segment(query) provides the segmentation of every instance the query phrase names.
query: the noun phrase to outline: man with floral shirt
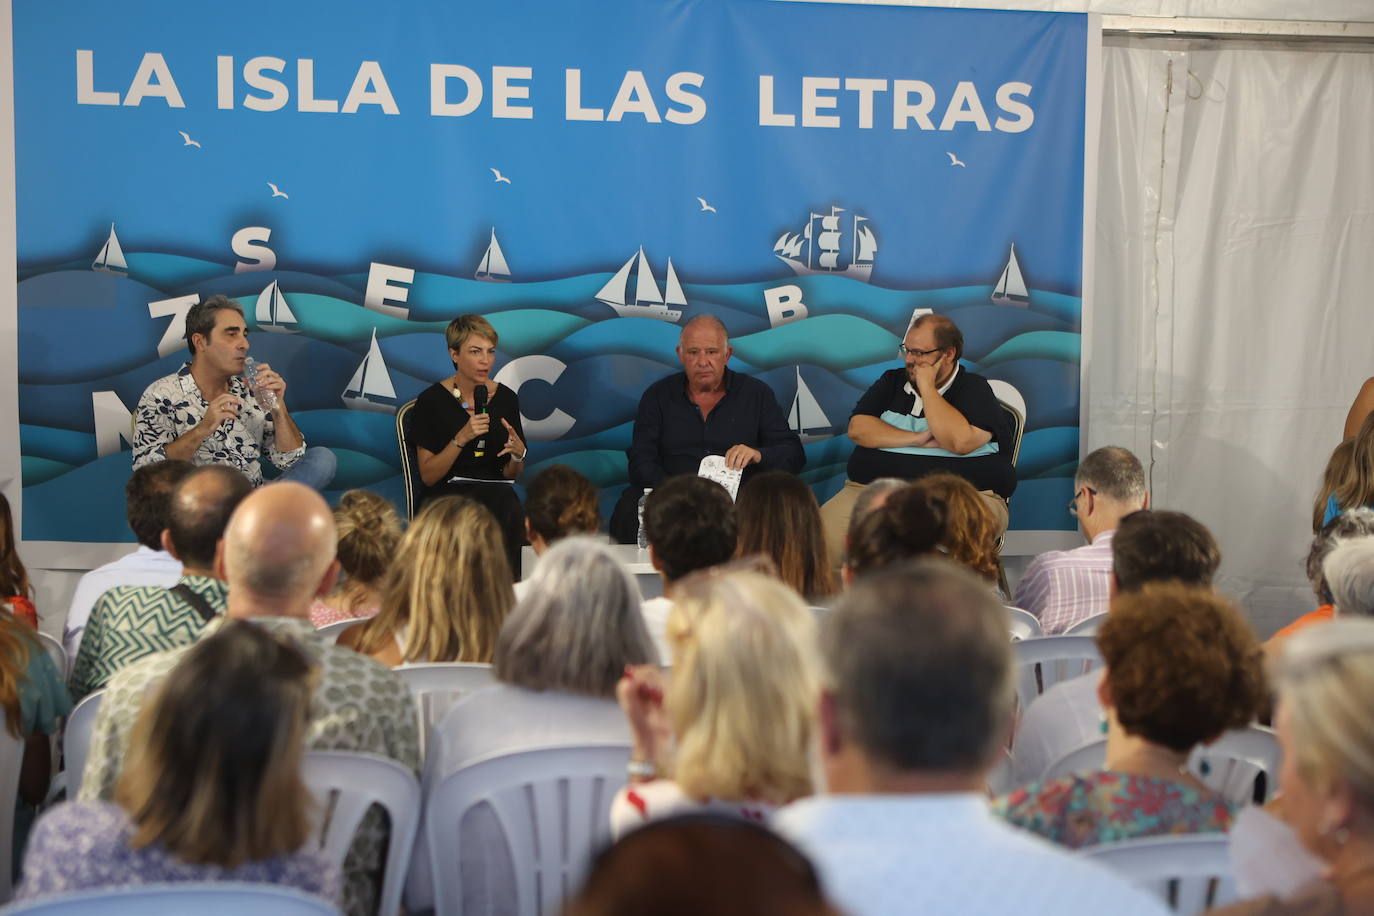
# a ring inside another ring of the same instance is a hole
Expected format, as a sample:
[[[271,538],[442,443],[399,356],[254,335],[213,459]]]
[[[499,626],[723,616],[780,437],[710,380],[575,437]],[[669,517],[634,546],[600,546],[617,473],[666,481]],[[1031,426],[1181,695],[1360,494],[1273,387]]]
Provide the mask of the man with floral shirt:
[[[191,461],[195,465],[224,464],[242,471],[255,486],[263,482],[259,460],[264,451],[283,476],[322,490],[333,480],[336,460],[331,450],[306,447],[304,438],[286,408],[284,379],[264,363],[257,367],[255,394],[242,376],[249,347],[247,324],[239,304],[223,296],[214,296],[192,307],[187,315],[185,337],[193,358],[176,373],[156,380],[144,391],[137,408],[133,455],[134,468],[169,458]]]

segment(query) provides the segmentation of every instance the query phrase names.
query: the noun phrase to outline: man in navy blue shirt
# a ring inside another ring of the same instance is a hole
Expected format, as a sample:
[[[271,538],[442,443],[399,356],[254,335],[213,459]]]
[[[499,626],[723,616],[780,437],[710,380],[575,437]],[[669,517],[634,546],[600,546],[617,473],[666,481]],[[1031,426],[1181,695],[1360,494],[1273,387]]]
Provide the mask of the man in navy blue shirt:
[[[797,432],[791,429],[771,389],[764,383],[726,368],[732,352],[723,322],[711,315],[698,315],[684,325],[676,351],[684,369],[651,385],[642,396],[636,416],[631,447],[628,451],[630,484],[613,511],[610,528],[613,538],[623,543],[633,543],[637,534],[637,504],[644,488],[653,488],[670,476],[696,473],[702,459],[708,455],[723,455],[728,467],[742,469],[745,481],[758,470],[777,469],[798,473],[806,461]]]

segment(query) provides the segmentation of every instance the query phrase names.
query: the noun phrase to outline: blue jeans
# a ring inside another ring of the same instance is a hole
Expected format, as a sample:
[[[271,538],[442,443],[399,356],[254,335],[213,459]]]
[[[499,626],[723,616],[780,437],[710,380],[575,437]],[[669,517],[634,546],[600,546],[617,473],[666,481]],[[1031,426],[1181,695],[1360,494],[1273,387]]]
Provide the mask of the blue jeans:
[[[279,475],[278,480],[289,480],[304,484],[318,490],[324,490],[332,481],[335,475],[337,463],[336,455],[329,449],[324,447],[307,447],[303,455],[292,465]]]

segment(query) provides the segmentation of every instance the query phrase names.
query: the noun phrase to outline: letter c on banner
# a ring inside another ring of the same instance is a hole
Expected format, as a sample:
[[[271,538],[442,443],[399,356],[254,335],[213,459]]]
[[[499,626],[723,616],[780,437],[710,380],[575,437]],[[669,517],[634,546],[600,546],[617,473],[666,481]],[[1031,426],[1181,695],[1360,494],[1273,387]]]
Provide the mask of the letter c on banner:
[[[506,364],[494,378],[497,383],[505,385],[517,393],[525,381],[538,380],[554,384],[566,368],[566,364],[551,356],[536,354],[517,358]],[[575,418],[559,408],[555,408],[547,417],[537,420],[528,419],[522,412],[521,417],[524,429],[530,441],[551,441],[559,439],[571,429],[576,422]]]

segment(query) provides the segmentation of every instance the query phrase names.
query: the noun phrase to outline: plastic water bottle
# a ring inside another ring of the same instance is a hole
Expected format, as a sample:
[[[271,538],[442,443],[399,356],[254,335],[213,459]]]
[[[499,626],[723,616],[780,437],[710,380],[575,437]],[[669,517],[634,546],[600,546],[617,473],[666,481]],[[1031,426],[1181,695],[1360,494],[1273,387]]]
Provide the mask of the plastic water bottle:
[[[639,550],[645,550],[648,546],[648,542],[644,523],[645,507],[649,495],[652,491],[652,488],[646,488],[643,493],[638,502],[638,528],[637,541]]]
[[[259,388],[257,379],[258,367],[256,360],[251,356],[245,358],[244,369],[244,376],[246,384],[262,406],[269,411],[276,409],[277,399],[275,392]]]

